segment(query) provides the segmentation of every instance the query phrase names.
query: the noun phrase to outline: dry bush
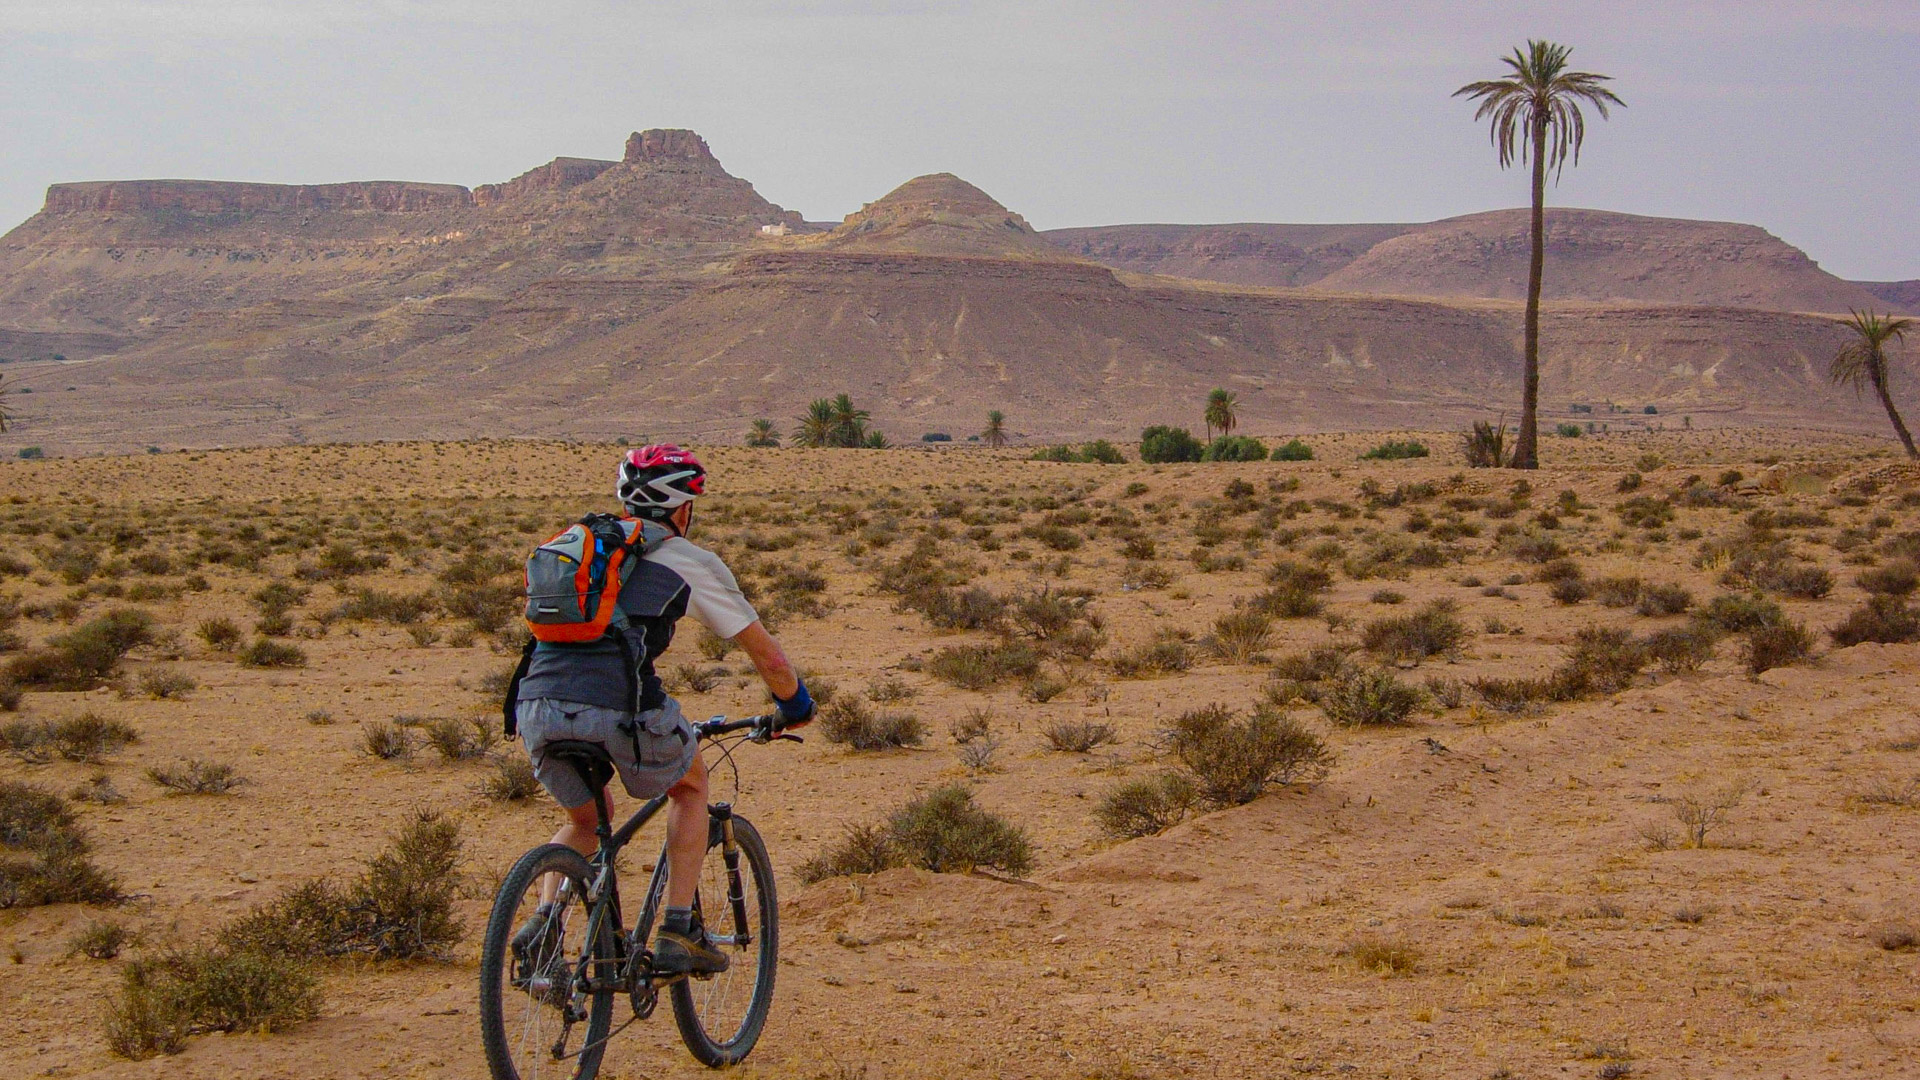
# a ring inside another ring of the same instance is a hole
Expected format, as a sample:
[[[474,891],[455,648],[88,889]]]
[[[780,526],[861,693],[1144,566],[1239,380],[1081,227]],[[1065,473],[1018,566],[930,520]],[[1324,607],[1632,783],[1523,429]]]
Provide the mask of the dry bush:
[[[952,646],[940,650],[925,662],[925,672],[959,689],[984,690],[1009,680],[1030,678],[1039,673],[1040,657],[1033,647],[1023,642],[1004,641],[992,644]]]
[[[1126,839],[1156,834],[1178,823],[1195,806],[1199,796],[1193,781],[1185,775],[1174,772],[1164,772],[1148,777],[1137,778],[1121,782],[1103,795],[1094,812],[1096,822],[1107,836]]]
[[[246,783],[245,778],[239,775],[231,764],[193,759],[184,761],[175,766],[153,766],[146,770],[147,779],[168,790],[170,794],[224,794]]]
[[[1190,668],[1193,660],[1191,647],[1177,637],[1162,635],[1154,640],[1117,651],[1111,655],[1108,662],[1116,678],[1144,678],[1181,672]]]
[[[912,714],[875,712],[857,694],[835,700],[820,710],[819,725],[823,736],[829,742],[846,746],[857,751],[868,751],[920,745],[924,740],[924,725]]]
[[[1295,779],[1323,775],[1333,761],[1332,751],[1315,734],[1279,710],[1261,706],[1244,720],[1237,720],[1229,708],[1218,704],[1181,714],[1167,734],[1168,745],[1204,800],[1217,805],[1240,805],[1259,797],[1269,782],[1290,783]]]
[[[1001,771],[994,758],[1001,745],[998,740],[989,737],[971,741],[960,746],[957,756],[962,766],[975,773],[987,773]]]
[[[1911,559],[1901,559],[1861,572],[1855,579],[1857,585],[1868,593],[1887,596],[1904,597],[1911,595],[1920,585],[1920,569]]]
[[[1696,613],[1696,618],[1727,633],[1742,633],[1761,627],[1779,623],[1785,617],[1779,605],[1757,593],[1749,594],[1723,594],[1712,599],[1705,608]]]
[[[1577,577],[1559,579],[1552,582],[1549,588],[1549,594],[1559,605],[1568,606],[1578,604],[1589,596],[1591,588],[1584,579]]]
[[[243,638],[243,633],[240,627],[230,619],[221,617],[201,621],[195,633],[210,647],[221,652],[231,651],[237,647]]]
[[[1077,753],[1087,753],[1100,746],[1117,741],[1116,733],[1111,724],[1093,722],[1059,721],[1049,725],[1042,730],[1041,735],[1048,749],[1056,752]]]
[[[1222,659],[1237,663],[1252,663],[1273,641],[1272,617],[1257,610],[1240,610],[1221,615],[1214,623],[1213,632],[1205,643],[1209,650]]]
[[[264,636],[259,638],[237,655],[242,666],[258,668],[293,668],[306,667],[308,654],[298,646],[274,641]]]
[[[498,802],[523,801],[539,795],[542,789],[529,758],[519,753],[510,753],[492,756],[493,772],[479,785],[480,794],[488,800]]]
[[[140,936],[123,924],[111,920],[89,921],[69,939],[68,955],[81,955],[98,960],[110,960],[118,957],[125,948],[138,942]]]
[[[1863,791],[1854,796],[1852,802],[1861,807],[1920,808],[1920,777],[1911,777],[1901,782],[1886,776],[1879,776]]]
[[[1673,802],[1673,814],[1684,829],[1689,846],[1697,849],[1706,848],[1711,833],[1725,825],[1732,810],[1738,807],[1752,787],[1751,779],[1739,779],[1710,794],[1688,793]]]
[[[1037,592],[1017,596],[1011,603],[1012,621],[1021,631],[1038,640],[1047,641],[1067,632],[1086,616],[1086,598],[1066,596],[1043,589]]]
[[[404,759],[410,757],[414,749],[413,735],[405,728],[396,724],[376,722],[364,727],[361,742],[362,751],[379,760]]]
[[[1430,676],[1425,680],[1424,688],[1427,694],[1441,709],[1452,709],[1460,707],[1464,701],[1466,686],[1461,680],[1439,676]]]
[[[704,694],[718,684],[721,676],[713,670],[703,668],[697,663],[688,662],[676,665],[668,674],[666,681],[675,689],[694,694]]]
[[[113,903],[123,899],[114,878],[88,860],[89,841],[73,813],[59,797],[30,784],[0,780],[0,909],[62,903]]]
[[[1697,670],[1712,658],[1720,635],[1712,625],[1700,624],[1661,630],[1649,635],[1643,643],[1649,658],[1669,674],[1691,673]]]
[[[141,675],[139,683],[142,692],[155,699],[178,699],[183,698],[198,687],[197,681],[185,673],[168,671],[148,671]]]
[[[1344,952],[1363,970],[1391,977],[1409,975],[1415,972],[1421,959],[1421,951],[1415,946],[1402,942],[1371,938],[1362,938],[1349,944]]]
[[[1611,694],[1630,687],[1650,658],[1644,645],[1633,640],[1632,634],[1625,629],[1590,626],[1576,632],[1572,649],[1559,671],[1568,684],[1581,686],[1584,692]]]
[[[1396,660],[1418,661],[1431,656],[1452,653],[1458,649],[1467,636],[1466,626],[1457,618],[1458,604],[1449,598],[1437,598],[1410,614],[1379,619],[1369,623],[1362,631],[1362,643],[1368,650]]]
[[[1319,695],[1317,704],[1330,721],[1342,726],[1400,725],[1421,704],[1423,696],[1420,690],[1400,682],[1391,672],[1381,668],[1351,667],[1330,679]]]
[[[10,681],[24,687],[64,691],[89,690],[114,675],[122,658],[134,648],[153,642],[155,633],[153,616],[141,609],[124,608],[103,614],[70,632],[50,639],[44,647],[18,655],[9,662],[6,673]]]
[[[1661,617],[1683,614],[1695,603],[1692,594],[1680,585],[1668,583],[1646,584],[1641,590],[1635,608],[1637,614],[1649,617]]]
[[[979,868],[993,869],[1020,878],[1033,868],[1034,846],[1022,828],[976,805],[965,786],[951,785],[930,791],[895,810],[883,827],[851,827],[840,845],[804,863],[797,872],[806,883],[854,873],[874,873],[897,866],[911,866],[939,873],[964,872]]]
[[[1007,600],[977,586],[962,589],[933,586],[904,593],[896,604],[900,609],[917,611],[935,628],[950,630],[999,630],[1005,625],[1009,604]]]
[[[950,723],[949,732],[955,743],[963,746],[977,740],[991,737],[992,713],[990,709],[969,709],[965,716]]]
[[[24,761],[31,763],[43,763],[57,758],[82,764],[98,764],[121,749],[140,740],[137,731],[125,722],[102,717],[91,710],[76,717],[36,722],[17,720],[0,727],[0,745]]]
[[[206,1032],[272,1032],[318,1016],[322,998],[318,977],[298,959],[255,952],[206,947],[170,950],[157,956],[134,961],[123,970],[119,996],[109,1004],[105,1021],[107,1046],[115,1055],[136,1060],[183,1050],[190,1035]]]
[[[377,621],[403,626],[419,622],[433,613],[438,607],[434,593],[426,591],[410,595],[386,592],[362,586],[334,610],[335,617],[348,620]]]
[[[1902,643],[1920,639],[1920,614],[1900,596],[1883,594],[1870,596],[1867,601],[1849,613],[1841,623],[1828,631],[1836,649],[1867,642]]]
[[[1033,703],[1047,703],[1067,690],[1071,684],[1065,679],[1044,673],[1038,673],[1023,682],[1020,692],[1022,698]]]
[[[497,739],[493,719],[476,717],[464,718],[443,717],[434,719],[423,725],[426,740],[443,759],[450,762],[469,760],[485,756],[493,747]]]
[[[896,676],[882,676],[870,681],[867,688],[867,695],[873,702],[886,703],[910,700],[917,696],[918,691]]]
[[[107,806],[124,804],[127,800],[112,782],[111,778],[105,773],[99,773],[77,786],[68,794],[71,801],[93,803],[98,805]]]
[[[312,880],[260,905],[222,928],[216,939],[221,948],[300,958],[358,955],[380,960],[440,956],[465,935],[453,908],[461,877],[457,872],[462,843],[457,824],[435,813],[421,813],[389,839],[389,846],[369,860],[362,873],[344,885],[327,878]]]
[[[1748,633],[1743,660],[1750,675],[1757,675],[1770,669],[1800,662],[1812,657],[1814,637],[1802,622],[1784,621],[1776,624],[1756,628]]]

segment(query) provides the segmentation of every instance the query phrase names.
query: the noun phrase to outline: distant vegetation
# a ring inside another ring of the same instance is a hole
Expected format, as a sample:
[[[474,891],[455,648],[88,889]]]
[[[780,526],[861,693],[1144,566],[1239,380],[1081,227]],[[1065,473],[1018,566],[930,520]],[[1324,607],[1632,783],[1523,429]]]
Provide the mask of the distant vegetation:
[[[868,427],[870,413],[856,407],[848,394],[843,393],[832,399],[817,399],[810,403],[807,412],[799,418],[799,428],[793,435],[793,443],[798,446],[818,448],[834,447],[883,449],[890,445],[882,432]]]
[[[988,412],[987,424],[981,435],[982,440],[991,448],[999,449],[1005,446],[1008,440],[1005,428],[1005,416],[999,409]]]
[[[1830,362],[1829,375],[1833,383],[1850,385],[1859,393],[1870,386],[1887,413],[1890,421],[1910,458],[1920,458],[1920,453],[1889,393],[1890,373],[1887,352],[1888,343],[1903,339],[1914,320],[1877,315],[1871,311],[1864,312],[1854,311],[1848,324],[1855,334]]]
[[[1160,425],[1155,425],[1142,430],[1140,455],[1142,461],[1148,463],[1170,463],[1200,461],[1206,445],[1194,438],[1187,429]]]
[[[1430,451],[1424,444],[1416,440],[1389,440],[1367,451],[1360,456],[1362,460],[1396,460],[1429,457]]]
[[[1278,461],[1306,461],[1313,460],[1314,454],[1310,446],[1297,437],[1274,449],[1271,455],[1271,460]]]
[[[779,447],[781,437],[771,419],[762,418],[752,422],[745,444],[750,447],[762,448]]]
[[[1075,447],[1064,445],[1049,446],[1035,452],[1032,459],[1038,461],[1047,461],[1067,463],[1086,463],[1121,464],[1126,460],[1122,452],[1107,440],[1101,439]]]

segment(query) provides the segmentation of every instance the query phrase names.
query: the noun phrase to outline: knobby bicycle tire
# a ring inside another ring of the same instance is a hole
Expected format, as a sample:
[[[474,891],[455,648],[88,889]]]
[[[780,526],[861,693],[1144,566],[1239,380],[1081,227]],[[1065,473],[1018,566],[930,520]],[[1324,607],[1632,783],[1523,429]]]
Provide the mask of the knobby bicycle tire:
[[[671,986],[672,1009],[684,1044],[696,1059],[712,1068],[738,1064],[751,1052],[765,1024],[773,994],[778,954],[778,909],[771,862],[760,834],[746,819],[735,814],[731,819],[739,855],[739,870],[752,940],[745,949],[721,945],[735,965],[727,972],[705,979],[682,979]],[[729,937],[739,934],[733,905],[726,895],[712,896],[715,866],[724,873],[721,826],[715,820],[702,872],[698,900],[702,920],[711,936]],[[736,1022],[723,996],[745,976],[750,979],[750,994]],[[714,1031],[709,1028],[732,1024],[733,1031]],[[750,975],[742,969],[750,960],[755,966]]]
[[[532,911],[521,903],[546,873],[558,873],[571,882],[572,900],[567,906],[564,938],[559,944],[559,957],[566,972],[576,971],[586,948],[611,957],[613,952],[611,928],[602,927],[596,943],[585,942],[591,912],[584,902],[594,871],[580,854],[565,845],[547,844],[527,852],[511,867],[497,895],[483,941],[480,968],[480,1012],[482,1039],[492,1080],[559,1080],[590,1080],[597,1075],[611,1022],[614,994],[611,988],[592,993],[588,1004],[584,1035],[569,1040],[573,1057],[555,1059],[544,1052],[526,1028],[549,1006],[532,1000],[532,995],[511,985],[513,975],[511,945],[519,919]],[[518,1048],[512,1013],[519,1014]]]

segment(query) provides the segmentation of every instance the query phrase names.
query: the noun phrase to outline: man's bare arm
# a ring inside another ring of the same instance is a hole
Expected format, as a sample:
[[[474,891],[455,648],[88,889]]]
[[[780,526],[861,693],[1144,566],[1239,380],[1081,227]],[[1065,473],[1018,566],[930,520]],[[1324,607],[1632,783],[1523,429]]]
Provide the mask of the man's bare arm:
[[[783,700],[792,698],[799,691],[799,680],[781,647],[760,621],[755,621],[732,639],[749,657],[759,675],[776,697]]]

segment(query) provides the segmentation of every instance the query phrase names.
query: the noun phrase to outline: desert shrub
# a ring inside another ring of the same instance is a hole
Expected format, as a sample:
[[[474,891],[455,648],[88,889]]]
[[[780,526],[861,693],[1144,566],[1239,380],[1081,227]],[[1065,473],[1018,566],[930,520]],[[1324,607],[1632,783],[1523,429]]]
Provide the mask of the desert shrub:
[[[1345,951],[1362,970],[1388,976],[1403,976],[1416,972],[1422,953],[1417,947],[1401,942],[1369,938],[1363,938],[1350,944]]]
[[[1315,734],[1276,708],[1260,707],[1244,720],[1236,719],[1231,709],[1218,704],[1181,714],[1167,734],[1168,747],[1192,781],[1201,799],[1216,805],[1240,805],[1259,797],[1269,783],[1291,783],[1294,779],[1323,774],[1332,763],[1333,753]]]
[[[249,598],[263,616],[274,616],[283,614],[302,604],[309,594],[309,589],[284,582],[272,582],[250,594]]]
[[[425,591],[411,595],[385,592],[380,590],[362,587],[334,610],[335,617],[343,619],[369,621],[381,621],[396,625],[408,625],[419,622],[435,611],[437,605],[434,594]]]
[[[1033,868],[1033,845],[1022,828],[974,804],[970,791],[957,784],[932,790],[895,810],[883,826],[850,826],[841,844],[802,864],[798,872],[803,881],[811,882],[848,874],[873,873],[899,866],[913,866],[939,873],[962,872],[978,868],[994,869],[1018,877]]]
[[[195,633],[212,648],[221,651],[230,651],[238,646],[243,636],[241,628],[230,619],[221,617],[201,621]]]
[[[1558,436],[1565,438],[1578,438],[1583,434],[1583,430],[1578,424],[1563,422],[1556,425],[1555,431]]]
[[[1563,688],[1551,678],[1507,678],[1481,677],[1472,681],[1471,686],[1486,704],[1495,709],[1507,712],[1523,712],[1541,703],[1568,699],[1561,696]]]
[[[1428,696],[1442,709],[1458,708],[1463,704],[1466,688],[1464,683],[1457,679],[1438,676],[1429,676],[1424,683],[1424,688]]]
[[[24,692],[9,674],[0,673],[0,711],[9,712],[18,711],[24,699]]]
[[[1538,564],[1547,564],[1565,558],[1565,550],[1556,539],[1538,532],[1529,530],[1510,534],[1502,541],[1501,546],[1511,557]]]
[[[1549,595],[1559,604],[1569,606],[1579,603],[1587,598],[1591,591],[1591,587],[1583,578],[1577,577],[1554,579],[1549,588]]]
[[[390,559],[385,553],[362,553],[347,541],[335,541],[322,551],[316,564],[305,564],[296,570],[296,575],[309,580],[325,580],[354,576],[385,567]]]
[[[145,771],[149,780],[176,795],[195,794],[224,794],[246,783],[231,764],[199,760],[184,761],[174,766],[152,766]]]
[[[1482,420],[1473,422],[1471,429],[1462,436],[1462,448],[1467,465],[1474,468],[1505,468],[1511,453],[1506,444],[1506,427],[1503,421],[1498,425]]]
[[[1013,622],[1023,632],[1039,640],[1048,640],[1066,632],[1085,614],[1085,600],[1069,597],[1044,589],[1014,597],[1010,606]]]
[[[484,756],[491,750],[497,739],[493,719],[477,717],[464,718],[442,717],[433,719],[424,725],[426,742],[447,761],[453,762],[468,760]]]
[[[134,648],[153,642],[155,622],[150,614],[140,609],[122,608],[103,614],[70,632],[50,639],[46,647],[18,656],[9,662],[8,674],[18,685],[48,689],[76,691],[91,689],[114,674],[122,658]]]
[[[1857,585],[1869,594],[1903,597],[1911,595],[1920,585],[1920,570],[1912,560],[1901,559],[1861,572],[1855,579]]]
[[[1304,461],[1313,460],[1314,454],[1310,446],[1297,437],[1273,449],[1270,459],[1276,461]]]
[[[1252,597],[1249,607],[1255,613],[1282,619],[1309,618],[1317,615],[1323,610],[1324,604],[1319,594],[1292,583],[1282,583]]]
[[[1590,626],[1576,632],[1572,648],[1560,670],[1564,677],[1593,693],[1610,694],[1629,687],[1650,659],[1644,645],[1634,640],[1631,632],[1624,629]]]
[[[410,757],[414,748],[413,735],[404,727],[394,724],[376,722],[368,725],[362,731],[361,748],[366,754],[380,760],[404,759]]]
[[[1077,550],[1085,541],[1079,532],[1062,525],[1046,522],[1036,524],[1023,526],[1020,531],[1020,535],[1037,541],[1053,550],[1062,552]]]
[[[898,602],[899,608],[918,611],[933,627],[949,630],[996,630],[1005,622],[1009,602],[984,588],[976,586],[964,589],[941,587],[927,588],[904,594]]]
[[[983,690],[1009,680],[1030,678],[1040,671],[1040,655],[1029,645],[1015,640],[990,644],[953,646],[939,650],[926,661],[924,670],[930,675],[960,689]]]
[[[318,977],[300,960],[253,951],[209,947],[171,950],[154,957],[134,961],[123,970],[118,997],[109,1004],[105,1025],[108,1048],[121,1057],[136,1059],[180,1052],[192,1034],[215,1031],[272,1032],[318,1016],[322,998]]]
[[[197,681],[183,672],[164,671],[156,670],[143,673],[139,681],[141,691],[154,699],[181,699],[198,687]]]
[[[1027,679],[1022,685],[1020,692],[1023,699],[1036,703],[1047,703],[1067,690],[1071,684],[1064,679],[1041,672]]]
[[[114,878],[88,859],[89,841],[73,812],[60,797],[28,783],[0,780],[0,909],[63,903],[115,903],[122,898]]]
[[[491,757],[493,770],[479,786],[480,794],[488,800],[498,802],[523,801],[541,794],[542,787],[535,775],[530,759],[516,751]]]
[[[1828,631],[1835,647],[1842,648],[1866,642],[1901,643],[1920,639],[1920,613],[1898,595],[1871,595],[1867,601],[1849,613],[1841,623]]]
[[[126,746],[140,741],[137,731],[123,721],[101,717],[96,712],[88,711],[78,716],[41,722],[13,721],[0,728],[0,745],[25,761],[37,763],[58,758],[76,763],[97,764]]]
[[[1756,594],[1724,594],[1714,597],[1705,608],[1696,613],[1696,618],[1727,633],[1741,633],[1780,622],[1785,616],[1777,603]]]
[[[1402,683],[1389,671],[1379,668],[1351,667],[1329,679],[1319,696],[1318,705],[1330,721],[1343,726],[1402,724],[1422,701],[1421,691]]]
[[[466,621],[479,631],[490,632],[500,629],[522,610],[524,599],[524,587],[516,582],[461,582],[442,593],[441,601],[448,616]]]
[[[1644,585],[1640,578],[1633,576],[1621,576],[1601,579],[1592,584],[1592,596],[1604,606],[1612,608],[1630,607],[1636,603],[1640,598]]]
[[[462,844],[457,823],[433,813],[421,813],[390,837],[388,846],[368,861],[362,873],[345,885],[323,877],[295,888],[255,908],[221,930],[217,943],[228,950],[309,958],[357,955],[379,960],[438,956],[465,936],[453,907],[460,885],[458,865]]]
[[[856,751],[869,751],[920,745],[924,740],[924,726],[914,715],[902,713],[881,713],[873,710],[857,694],[838,698],[821,709],[819,723],[822,735],[830,742],[847,746]]]
[[[1682,614],[1693,605],[1694,599],[1690,591],[1680,585],[1671,583],[1647,584],[1641,590],[1635,609],[1637,614],[1650,617],[1661,617]]]
[[[1814,638],[1803,623],[1786,620],[1776,623],[1755,628],[1748,633],[1743,660],[1750,674],[1756,675],[1770,669],[1799,662],[1812,656]]]
[[[308,658],[304,650],[295,645],[275,641],[263,635],[238,654],[239,661],[243,666],[259,668],[294,668],[306,666]]]
[[[802,882],[811,883],[830,878],[860,874],[874,874],[903,864],[893,846],[889,829],[883,825],[852,825],[847,827],[840,843],[801,863],[796,872]]]
[[[1362,645],[1370,651],[1398,660],[1418,660],[1455,651],[1465,639],[1467,631],[1456,615],[1459,606],[1451,598],[1436,599],[1407,615],[1385,617],[1369,623],[1362,632]]]
[[[1820,599],[1829,594],[1834,586],[1834,576],[1826,569],[1818,566],[1780,562],[1774,562],[1758,567],[1747,578],[1754,587],[1801,599]]]
[[[1652,495],[1631,497],[1614,506],[1614,511],[1625,525],[1649,531],[1663,527],[1672,521],[1674,514],[1673,506],[1668,500]]]
[[[1425,445],[1416,440],[1389,440],[1367,451],[1360,455],[1361,460],[1398,460],[1429,457],[1430,451]]]
[[[1140,460],[1144,463],[1167,463],[1199,461],[1205,448],[1187,429],[1156,425],[1144,429],[1141,434]]]
[[[1223,435],[1216,438],[1202,453],[1201,461],[1220,462],[1247,462],[1268,460],[1268,451],[1264,444],[1251,436]]]
[[[1702,623],[1657,631],[1646,638],[1644,644],[1648,657],[1670,674],[1690,673],[1697,670],[1713,657],[1720,634],[1710,625]]]
[[[1208,647],[1221,658],[1237,663],[1252,663],[1260,652],[1269,646],[1273,639],[1271,616],[1256,609],[1229,612],[1216,619],[1211,636],[1207,640]]]
[[[1117,678],[1145,678],[1188,670],[1192,664],[1192,649],[1184,642],[1176,637],[1162,636],[1154,640],[1116,651],[1109,657],[1109,665]]]
[[[1136,838],[1156,834],[1178,823],[1198,801],[1198,792],[1190,778],[1177,772],[1163,772],[1153,776],[1130,779],[1117,784],[1102,796],[1094,811],[1095,821],[1106,835],[1118,838]]]
[[[69,955],[82,955],[92,959],[109,960],[118,957],[125,948],[138,940],[138,935],[122,923],[110,920],[91,921],[69,940]]]
[[[950,734],[956,744],[964,745],[991,737],[992,714],[990,709],[970,709],[965,716],[951,722],[949,726]]]
[[[1041,735],[1048,748],[1054,752],[1086,753],[1102,745],[1116,741],[1117,737],[1112,725],[1098,722],[1058,721],[1042,729]]]

